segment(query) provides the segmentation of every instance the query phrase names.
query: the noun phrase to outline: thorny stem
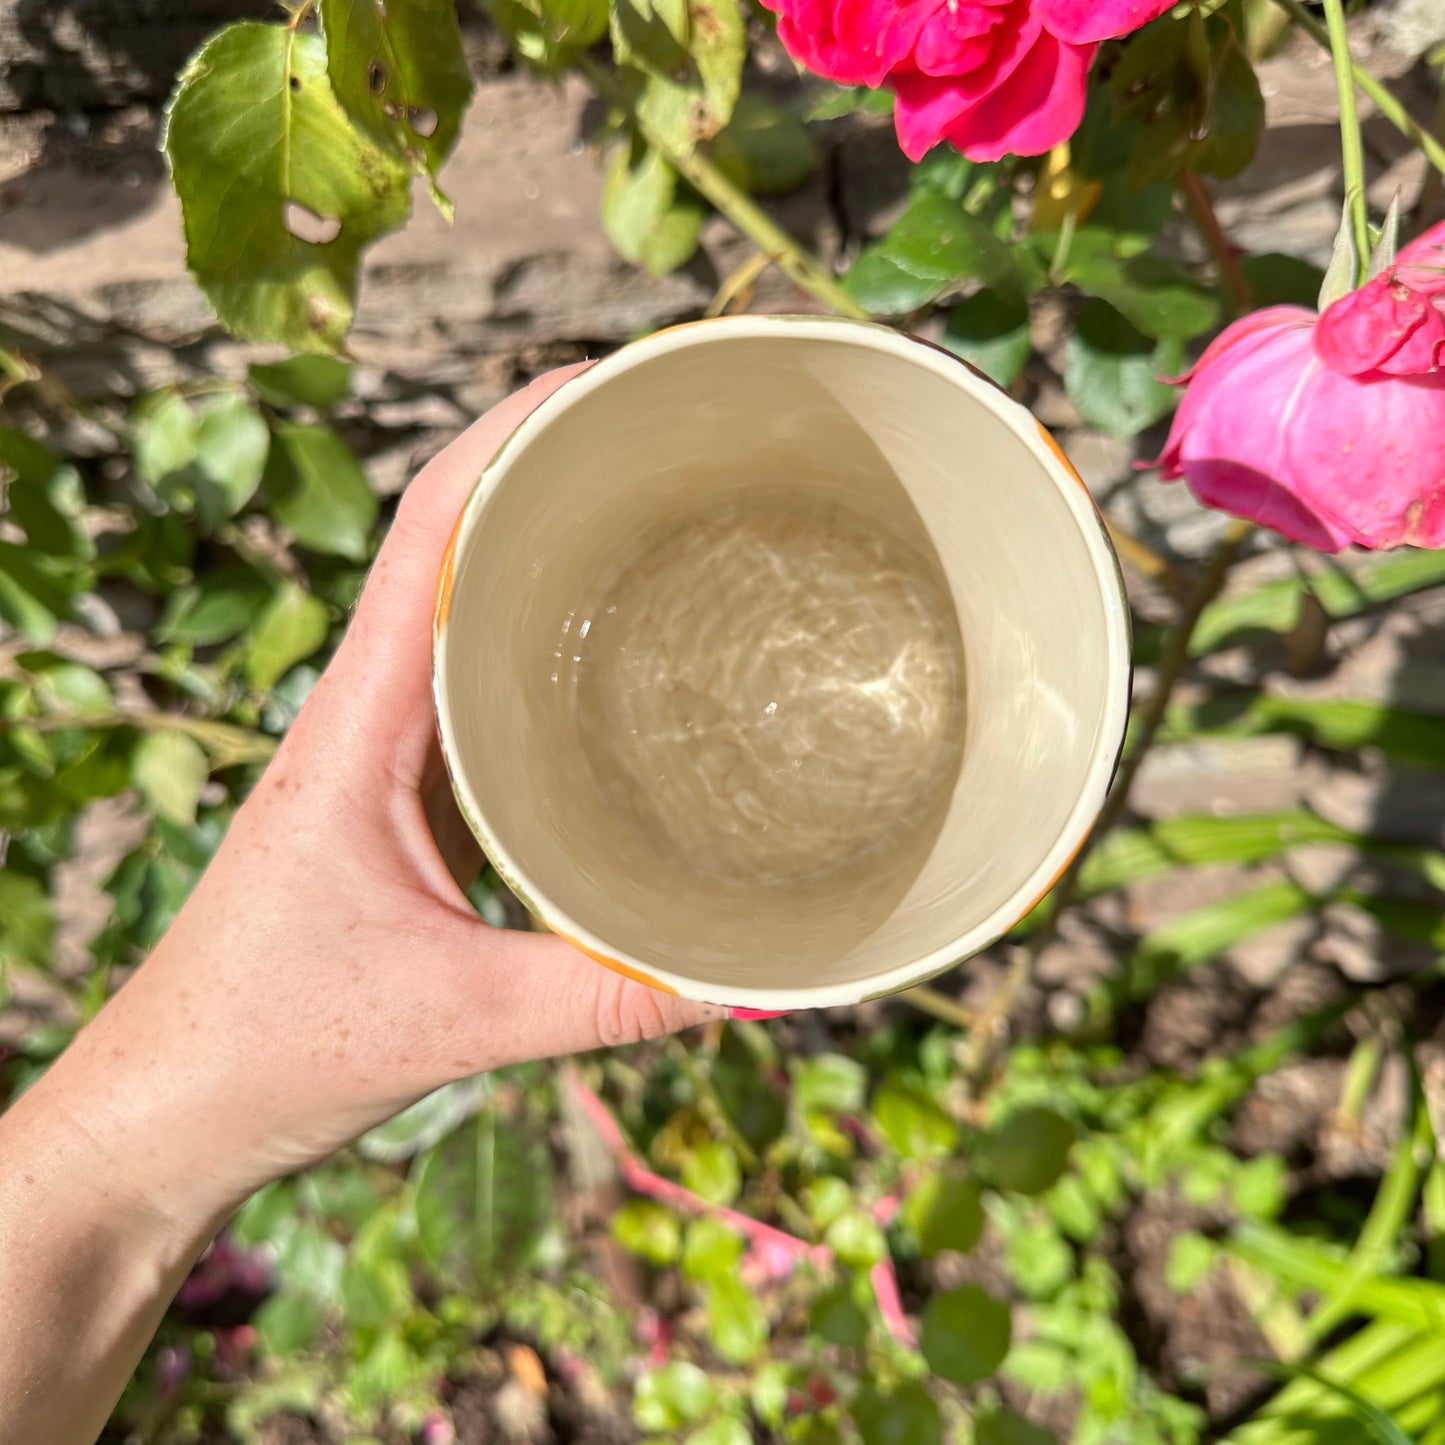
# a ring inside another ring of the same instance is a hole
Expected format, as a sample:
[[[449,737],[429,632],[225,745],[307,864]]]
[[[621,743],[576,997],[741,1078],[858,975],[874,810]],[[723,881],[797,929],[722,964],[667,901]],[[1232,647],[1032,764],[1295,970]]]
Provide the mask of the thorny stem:
[[[679,150],[663,140],[638,114],[611,76],[596,62],[584,54],[576,62],[602,98],[619,108],[638,135],[759,248],[769,261],[834,314],[858,320],[871,320],[870,313],[860,305],[822,264],[772,220],[757,204],[696,150]]]
[[[1353,69],[1343,0],[1324,0],[1330,49],[1335,69],[1340,112],[1340,126],[1343,156],[1343,176],[1347,205],[1351,217],[1357,254],[1362,266],[1373,249],[1369,231],[1363,142],[1357,110]]]
[[[1091,852],[1123,815],[1143,762],[1164,723],[1173,694],[1187,664],[1192,639],[1204,610],[1220,593],[1253,523],[1238,519],[1232,522],[1186,601],[1159,664],[1154,689],[1139,718],[1133,745],[1125,758],[1094,827],[1054,889],[1052,912],[1025,944],[1015,950],[1003,980],[986,1006],[979,1012],[961,1053],[965,1073],[976,1079],[984,1074],[1018,997],[1031,978],[1034,965],[1044,948],[1056,937],[1060,919],[1077,898],[1082,869]]]
[[[1350,69],[1354,82],[1375,105],[1381,114],[1414,144],[1418,145],[1435,168],[1445,175],[1445,140],[1435,136],[1412,116],[1402,102],[1382,83],[1359,64],[1351,60]],[[1321,46],[1332,50],[1329,33],[1305,7],[1303,0],[1274,0],[1277,4]]]
[[[1195,172],[1186,169],[1179,176],[1178,185],[1195,224],[1219,267],[1221,282],[1237,315],[1243,315],[1254,308],[1251,290],[1240,265],[1238,252],[1223,231],[1214,208],[1213,201],[1205,181]]]

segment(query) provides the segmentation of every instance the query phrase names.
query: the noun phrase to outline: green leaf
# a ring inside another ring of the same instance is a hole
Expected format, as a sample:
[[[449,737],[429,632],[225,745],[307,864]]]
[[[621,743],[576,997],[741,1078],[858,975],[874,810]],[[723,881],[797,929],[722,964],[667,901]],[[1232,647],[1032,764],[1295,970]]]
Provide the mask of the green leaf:
[[[238,393],[221,398],[206,410],[198,428],[196,462],[196,513],[203,529],[208,531],[243,508],[258,489],[266,459],[269,439],[266,425],[254,407]]]
[[[356,1147],[364,1157],[388,1163],[409,1159],[438,1143],[487,1104],[493,1095],[490,1075],[480,1074],[460,1079],[433,1091],[380,1125],[373,1127],[357,1141]]]
[[[707,1305],[709,1332],[713,1346],[724,1359],[735,1364],[743,1364],[755,1359],[767,1344],[769,1333],[766,1317],[756,1294],[734,1274],[710,1279],[707,1285]]]
[[[352,365],[335,357],[314,354],[296,356],[277,363],[250,363],[247,376],[260,399],[274,407],[308,406],[323,413],[332,410],[350,393]]]
[[[795,190],[817,169],[818,151],[804,123],[790,110],[760,96],[745,94],[738,99],[730,121],[712,143],[710,155],[714,165],[738,187],[754,195],[779,195]]]
[[[1445,768],[1445,728],[1438,717],[1396,709],[1373,701],[1284,697],[1262,694],[1220,695],[1197,707],[1178,706],[1170,710],[1165,738],[1175,740],[1203,734],[1250,736],[1275,732],[1300,734],[1316,746],[1349,754],[1370,745],[1399,760]]]
[[[1293,576],[1266,583],[1242,593],[1216,601],[1203,611],[1191,642],[1191,656],[1203,656],[1259,631],[1287,634],[1297,626],[1304,594],[1310,593],[1333,620],[1353,617],[1372,607],[1427,588],[1445,584],[1445,551],[1412,550],[1357,559],[1330,559],[1328,565],[1306,577]]]
[[[683,1273],[692,1279],[703,1282],[730,1277],[735,1271],[743,1249],[743,1242],[739,1233],[720,1219],[704,1216],[688,1225],[681,1264]]]
[[[1080,312],[1075,329],[1066,346],[1064,383],[1069,397],[1086,421],[1113,436],[1130,438],[1170,414],[1176,405],[1176,391],[1158,377],[1177,373],[1183,365],[1182,343],[1176,339],[1153,342],[1139,331],[1112,306],[1101,300],[1090,300]]]
[[[1213,1241],[1202,1235],[1191,1231],[1177,1235],[1170,1242],[1166,1274],[1166,1280],[1170,1289],[1177,1294],[1188,1294],[1195,1290],[1213,1267],[1218,1251]]]
[[[323,1321],[323,1309],[312,1297],[299,1291],[285,1290],[272,1296],[263,1303],[254,1317],[254,1324],[262,1346],[270,1356],[283,1359],[293,1356],[308,1346],[319,1332]]]
[[[140,479],[161,497],[168,479],[186,471],[196,459],[200,419],[178,391],[166,389],[143,396],[132,412],[131,431],[135,468]]]
[[[74,569],[12,542],[0,542],[0,616],[33,643],[42,647],[50,641],[59,620],[69,620],[73,614],[72,593],[79,588],[82,578]]]
[[[1007,1356],[1011,1341],[1011,1319],[1009,1309],[978,1286],[968,1285],[933,1296],[923,1311],[921,1349],[932,1371],[951,1383],[964,1387],[991,1375]]]
[[[268,691],[292,666],[310,656],[325,642],[329,628],[326,605],[295,583],[288,580],[278,588],[270,602],[247,631],[247,674],[254,685]]]
[[[354,453],[334,431],[321,424],[280,423],[275,430],[265,469],[265,484],[275,518],[288,528],[301,546],[363,562],[369,553],[370,535],[378,518],[378,502]]]
[[[682,1238],[681,1227],[675,1214],[653,1201],[639,1198],[627,1201],[612,1217],[611,1233],[625,1248],[659,1266],[664,1266],[675,1262],[680,1254]]]
[[[1201,173],[1227,180],[1239,175],[1254,159],[1266,122],[1265,102],[1255,70],[1228,27],[1222,27],[1225,38],[1216,48],[1206,135],[1190,152],[1190,167]]]
[[[1039,1105],[1017,1109],[1008,1115],[984,1141],[981,1161],[999,1189],[1029,1195],[1041,1194],[1050,1188],[1065,1171],[1077,1133],[1072,1123],[1054,1110]]]
[[[1263,1154],[1243,1164],[1235,1176],[1231,1188],[1235,1207],[1241,1215],[1261,1219],[1273,1218],[1281,1212],[1287,1199],[1288,1167],[1284,1159],[1276,1154]]]
[[[842,1054],[825,1053],[792,1063],[794,1098],[803,1112],[855,1112],[862,1108],[866,1094],[867,1074],[862,1064]]]
[[[804,1190],[803,1197],[810,1218],[817,1229],[824,1230],[853,1205],[854,1198],[853,1191],[845,1180],[832,1176],[825,1175],[816,1179]]]
[[[114,699],[109,686],[102,675],[91,668],[48,652],[32,652],[15,653],[14,661],[34,679],[36,694],[48,712],[95,716],[103,715],[114,711]]]
[[[36,964],[48,964],[52,956],[54,921],[52,905],[44,880],[8,869],[0,872],[0,963],[15,961]]]
[[[634,163],[629,149],[625,146],[616,153],[604,184],[601,221],[610,240],[623,257],[645,267],[653,276],[663,276],[685,263],[697,249],[704,212],[702,203],[688,190],[679,195],[677,172],[654,150],[644,150]]]
[[[1151,254],[1122,259],[1114,252],[1110,236],[1085,230],[1075,237],[1064,277],[1092,296],[1107,302],[1143,335],[1156,339],[1188,339],[1213,329],[1221,317],[1218,298],[1180,266]]]
[[[854,1209],[846,1212],[833,1221],[826,1230],[825,1242],[842,1262],[856,1269],[869,1269],[887,1256],[887,1248],[881,1228],[870,1216],[860,1210]]]
[[[0,478],[9,476],[3,499],[10,519],[24,530],[30,548],[52,556],[68,557],[94,553],[87,537],[76,521],[83,502],[83,492],[73,468],[63,466],[47,448],[18,430],[0,427]]]
[[[486,1109],[423,1156],[415,1174],[415,1211],[417,1236],[423,1250],[448,1283],[465,1290],[493,1287],[502,1279],[528,1267],[549,1216],[552,1196],[552,1164],[545,1141]]]
[[[701,82],[703,105],[701,114],[694,110],[691,119],[692,135],[701,138],[716,135],[732,121],[741,92],[743,64],[746,52],[746,29],[739,0],[688,0],[690,52]]]
[[[942,1445],[943,1437],[942,1424],[937,1405],[921,1384],[909,1382],[885,1393],[871,1384],[866,1384],[852,1402],[852,1415],[864,1445]]]
[[[195,585],[182,588],[173,593],[156,628],[156,635],[162,642],[179,642],[198,646],[218,643],[241,634],[270,596],[271,586],[258,574],[246,568],[223,568],[202,575]]]
[[[1075,1273],[1073,1252],[1060,1231],[1048,1220],[1040,1219],[1016,1227],[1009,1237],[1007,1255],[1010,1275],[1016,1288],[1026,1297],[1037,1300],[1052,1299],[1069,1281]]]
[[[694,1193],[711,1203],[722,1205],[730,1204],[737,1198],[742,1186],[741,1170],[735,1152],[722,1143],[706,1139],[687,1155],[682,1164],[682,1177],[684,1185]]]
[[[847,1348],[859,1348],[866,1342],[869,1332],[868,1318],[845,1287],[838,1286],[822,1293],[814,1300],[810,1320],[811,1329],[827,1342]]]
[[[320,0],[320,13],[326,48],[327,73],[334,96],[354,124],[374,141],[433,179],[454,144],[473,89],[458,24],[455,0],[408,0],[403,4],[378,0]]]
[[[977,1415],[974,1424],[974,1445],[1056,1445],[1055,1436],[1048,1430],[1027,1420],[1010,1409],[999,1407]]]
[[[591,47],[608,34],[608,0],[485,0],[486,9],[515,51],[532,65],[546,72],[555,71],[568,65],[578,53]]]
[[[875,1094],[872,1105],[874,1122],[892,1146],[906,1159],[933,1159],[952,1153],[958,1144],[959,1132],[956,1122],[919,1086],[894,1078],[884,1081]]]
[[[1309,912],[1316,901],[1294,882],[1280,881],[1238,893],[1177,916],[1144,937],[1127,964],[1125,988],[1130,997],[1146,998],[1163,984],[1189,968],[1211,960],[1244,939],[1264,929]]]
[[[132,769],[134,783],[149,806],[162,817],[181,825],[193,825],[201,792],[209,776],[210,768],[205,752],[195,740],[179,730],[167,728],[147,733],[140,739],[133,754]]]
[[[186,65],[169,108],[164,143],[182,209],[189,267],[226,328],[242,339],[280,343],[295,351],[335,351],[351,324],[360,254],[369,243],[405,222],[410,206],[406,166],[354,128],[329,87],[323,39],[280,25],[241,21],[218,31]]]
[[[924,1256],[932,1257],[946,1249],[966,1253],[974,1248],[982,1233],[984,1218],[979,1187],[973,1180],[961,1175],[940,1173],[925,1176],[911,1192],[903,1205],[902,1221],[915,1237]]]
[[[1032,352],[1029,309],[1023,299],[1007,299],[988,291],[980,291],[949,310],[942,342],[948,349],[982,371],[1002,387],[1009,388],[1022,372]]]
[[[718,1417],[686,1437],[684,1445],[752,1445],[753,1435],[743,1420],[736,1415],[726,1414]]]
[[[1255,306],[1261,308],[1278,305],[1298,305],[1314,310],[1325,275],[1319,267],[1303,259],[1281,253],[1264,253],[1241,258],[1240,268]]]
[[[645,1430],[656,1431],[673,1430],[698,1420],[712,1408],[717,1398],[717,1388],[699,1367],[687,1361],[675,1361],[638,1379],[634,1395],[633,1412],[636,1423]]]
[[[982,222],[946,196],[928,192],[915,198],[884,239],[864,251],[844,278],[847,289],[864,308],[878,315],[899,315],[916,310],[964,282],[974,280],[1001,294],[1020,298],[1027,288],[1024,274],[1014,251]]]

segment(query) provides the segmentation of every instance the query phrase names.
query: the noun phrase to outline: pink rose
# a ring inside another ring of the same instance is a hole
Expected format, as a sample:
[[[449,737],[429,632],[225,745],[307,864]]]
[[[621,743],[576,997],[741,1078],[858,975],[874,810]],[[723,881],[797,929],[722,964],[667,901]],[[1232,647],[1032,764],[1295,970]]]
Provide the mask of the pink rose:
[[[1319,313],[1290,305],[1264,310],[1233,324],[1211,345],[1187,379],[1188,387],[1158,466],[1166,481],[1184,477],[1200,502],[1258,522],[1321,551],[1336,552],[1349,543],[1377,550],[1401,545],[1445,548],[1445,229],[1442,224],[1402,251],[1394,267]]]
[[[896,96],[895,119],[901,148],[915,161],[944,138],[973,160],[987,161],[1009,154],[1040,155],[1071,136],[1083,116],[1087,75],[1099,41],[1128,34],[1168,10],[1175,0],[763,0],[779,15],[778,34],[791,55],[810,70],[844,84],[892,87]]]

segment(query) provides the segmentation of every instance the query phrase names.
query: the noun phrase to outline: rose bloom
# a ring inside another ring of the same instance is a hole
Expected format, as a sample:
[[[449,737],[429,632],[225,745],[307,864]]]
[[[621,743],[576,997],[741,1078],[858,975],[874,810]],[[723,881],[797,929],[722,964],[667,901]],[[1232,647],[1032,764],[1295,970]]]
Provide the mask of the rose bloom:
[[[1445,548],[1445,225],[1438,226],[1403,250],[1392,267],[1319,313],[1295,305],[1269,308],[1231,325],[1207,350],[1193,371],[1158,467],[1166,481],[1183,477],[1201,503],[1253,520],[1321,551],[1336,552],[1349,543],[1374,550],[1403,546]]]
[[[1071,136],[1083,117],[1087,74],[1100,41],[1128,34],[1171,8],[1175,0],[763,0],[778,16],[778,35],[792,56],[809,70],[843,84],[892,87],[896,96],[895,119],[900,145],[914,161],[943,139],[974,160],[989,161],[1007,154],[1034,155],[1046,152]]]

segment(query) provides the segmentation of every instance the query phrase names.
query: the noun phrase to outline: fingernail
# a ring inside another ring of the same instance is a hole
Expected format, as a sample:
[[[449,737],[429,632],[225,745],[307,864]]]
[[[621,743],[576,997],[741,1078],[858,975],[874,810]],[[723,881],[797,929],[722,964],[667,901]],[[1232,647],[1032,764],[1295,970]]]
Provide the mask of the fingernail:
[[[794,1010],[770,1011],[738,1007],[729,1009],[729,1018],[749,1020],[765,1020],[789,1016]]]

